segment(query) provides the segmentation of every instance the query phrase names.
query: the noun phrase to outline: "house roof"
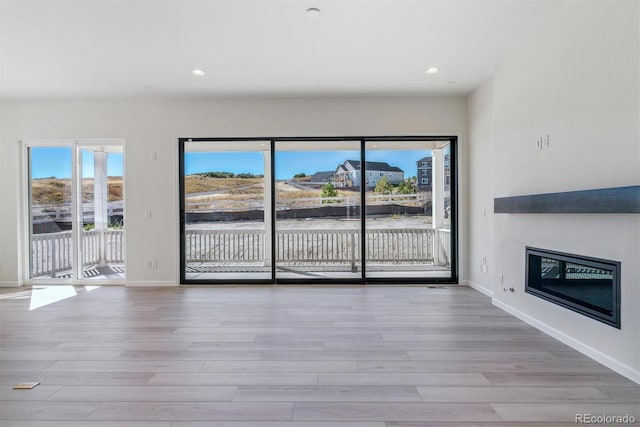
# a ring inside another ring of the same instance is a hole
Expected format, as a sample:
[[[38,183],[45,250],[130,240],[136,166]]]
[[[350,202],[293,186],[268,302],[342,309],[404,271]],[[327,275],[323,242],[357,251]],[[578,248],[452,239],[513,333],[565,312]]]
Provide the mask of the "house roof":
[[[400,172],[404,173],[404,171],[396,166],[392,166],[385,162],[371,162],[367,161],[365,164],[365,169],[372,171]],[[360,168],[360,161],[354,160],[348,160],[344,162],[345,165],[350,164],[354,169],[359,170]]]
[[[311,181],[315,182],[328,181],[332,179],[335,173],[335,171],[320,171],[315,173],[309,177]]]

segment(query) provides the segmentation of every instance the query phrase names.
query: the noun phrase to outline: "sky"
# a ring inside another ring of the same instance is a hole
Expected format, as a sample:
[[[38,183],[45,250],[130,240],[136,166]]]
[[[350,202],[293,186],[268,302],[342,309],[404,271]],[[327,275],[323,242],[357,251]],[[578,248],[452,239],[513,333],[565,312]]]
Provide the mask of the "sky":
[[[300,151],[276,152],[275,158],[276,180],[292,178],[296,173],[304,173],[308,175],[321,171],[335,171],[338,165],[347,160],[360,160],[360,150],[345,150],[343,151]],[[220,172],[249,173],[260,175],[264,175],[264,157],[262,152],[193,152],[185,154],[185,174],[190,174],[216,171]],[[386,162],[403,170],[406,178],[417,175],[416,161],[431,154],[430,150],[373,150],[366,152],[366,160]]]
[[[360,154],[359,150],[350,150],[334,151],[277,151],[275,157],[276,179],[289,179],[299,172],[308,175],[321,171],[334,171],[338,165],[347,160],[359,160]],[[187,175],[197,173],[215,171],[264,175],[264,157],[262,152],[185,152],[185,171]],[[70,178],[72,169],[71,147],[31,147],[32,179],[51,177],[62,178]],[[416,175],[416,160],[432,154],[429,150],[367,150],[365,160],[386,162],[403,170],[406,178]],[[107,163],[107,172],[109,176],[123,176],[123,157],[121,153],[109,153]],[[83,149],[83,176],[89,178],[93,177],[93,153]]]
[[[31,159],[31,175],[33,179],[52,177],[61,178],[71,178],[72,172],[72,147],[30,147]],[[107,172],[108,176],[122,176],[123,172],[123,158],[122,153],[109,153],[107,160]],[[83,160],[82,165],[84,178],[93,178],[93,156],[92,152],[86,150],[82,150],[82,154]]]

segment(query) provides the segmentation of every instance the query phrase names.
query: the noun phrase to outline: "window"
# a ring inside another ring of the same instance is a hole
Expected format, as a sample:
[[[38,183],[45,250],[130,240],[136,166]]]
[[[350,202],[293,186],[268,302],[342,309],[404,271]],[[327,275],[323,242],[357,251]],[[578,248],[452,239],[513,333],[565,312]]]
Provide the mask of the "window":
[[[424,185],[428,185],[429,183],[429,182],[428,178],[422,178],[421,180],[421,184]]]

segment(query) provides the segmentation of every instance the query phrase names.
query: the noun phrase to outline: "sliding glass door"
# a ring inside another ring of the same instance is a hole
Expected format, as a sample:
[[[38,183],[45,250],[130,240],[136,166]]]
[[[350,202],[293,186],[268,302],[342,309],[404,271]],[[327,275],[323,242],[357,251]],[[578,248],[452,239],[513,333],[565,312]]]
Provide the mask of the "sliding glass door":
[[[316,280],[321,279],[361,279],[362,273],[360,238],[361,225],[360,206],[361,177],[353,166],[360,163],[360,141],[277,141],[275,154],[276,272],[276,279]]]
[[[58,144],[41,142],[26,145],[27,163],[28,261],[28,278],[35,281],[120,280],[125,278],[124,197],[124,170],[121,141],[63,141]]]
[[[451,276],[450,242],[451,238],[451,213],[450,184],[445,184],[445,179],[450,179],[450,169],[445,161],[450,157],[449,141],[372,141],[366,143],[366,231],[365,246],[367,255],[366,274],[367,278],[420,278],[446,278]]]
[[[78,147],[78,187],[80,195],[77,200],[78,212],[78,233],[82,239],[79,254],[82,267],[82,277],[86,279],[124,279],[124,211],[123,188],[123,167],[122,146],[114,145],[83,145]]]
[[[352,283],[385,282],[392,283],[457,283],[455,183],[455,137],[438,138],[434,137],[410,138],[363,137],[357,138],[180,139],[181,265],[181,283]]]

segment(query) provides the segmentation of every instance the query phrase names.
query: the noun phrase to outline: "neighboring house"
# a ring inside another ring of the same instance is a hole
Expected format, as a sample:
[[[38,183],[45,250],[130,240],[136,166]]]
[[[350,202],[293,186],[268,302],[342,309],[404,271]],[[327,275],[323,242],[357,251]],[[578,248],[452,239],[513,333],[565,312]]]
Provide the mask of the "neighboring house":
[[[381,179],[386,176],[389,182],[395,184],[401,183],[404,179],[404,171],[396,166],[392,166],[385,162],[366,162],[365,167],[365,186],[372,187]],[[348,160],[338,166],[335,172],[335,186],[339,188],[350,187],[358,187],[360,182],[360,161]]]
[[[423,191],[431,191],[432,187],[432,156],[420,158],[417,162],[417,182],[418,190]],[[446,191],[450,190],[450,179],[451,174],[450,163],[450,157],[448,153],[444,157],[445,192]]]
[[[432,156],[420,158],[417,162],[417,175],[416,173],[417,181],[417,186],[419,190],[424,191],[431,191],[432,177]]]

